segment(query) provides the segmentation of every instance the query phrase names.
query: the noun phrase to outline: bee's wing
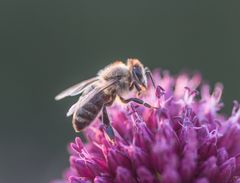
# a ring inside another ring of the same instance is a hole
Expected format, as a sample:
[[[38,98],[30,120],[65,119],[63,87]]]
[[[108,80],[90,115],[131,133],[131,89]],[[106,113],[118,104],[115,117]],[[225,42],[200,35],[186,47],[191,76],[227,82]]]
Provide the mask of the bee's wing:
[[[80,97],[78,102],[73,105],[72,106],[67,113],[67,116],[71,116],[76,110],[78,108],[89,100],[93,97],[95,96],[104,90],[113,85],[119,81],[119,79],[115,80],[111,80],[107,82],[103,82],[105,83],[95,88],[87,94],[82,97]]]
[[[82,93],[85,88],[86,87],[91,84],[92,84],[98,80],[98,78],[96,77],[89,79],[81,82],[63,91],[55,97],[55,100],[60,100],[68,96],[74,96],[79,94]]]

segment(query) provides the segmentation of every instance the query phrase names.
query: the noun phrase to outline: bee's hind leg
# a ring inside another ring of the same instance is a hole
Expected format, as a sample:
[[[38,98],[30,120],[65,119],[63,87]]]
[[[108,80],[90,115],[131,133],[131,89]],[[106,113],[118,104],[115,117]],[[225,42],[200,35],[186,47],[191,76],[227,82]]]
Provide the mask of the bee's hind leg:
[[[105,126],[105,128],[106,132],[111,139],[115,138],[114,137],[114,133],[111,125],[110,122],[106,107],[106,105],[104,105],[102,111],[102,121]]]
[[[158,108],[151,105],[147,103],[141,99],[137,98],[133,98],[125,99],[123,97],[119,96],[120,100],[124,103],[134,102],[138,104],[142,105],[148,108],[154,109],[158,109]]]
[[[105,124],[107,126],[111,125],[110,124],[110,122],[106,107],[105,104],[102,110],[102,120],[103,124]]]

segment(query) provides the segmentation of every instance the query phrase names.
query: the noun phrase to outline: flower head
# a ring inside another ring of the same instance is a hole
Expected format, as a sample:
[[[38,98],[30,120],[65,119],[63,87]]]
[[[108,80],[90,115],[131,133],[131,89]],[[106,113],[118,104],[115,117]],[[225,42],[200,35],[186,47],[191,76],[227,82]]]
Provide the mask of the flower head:
[[[235,101],[231,117],[226,117],[218,111],[224,106],[221,101],[221,97],[223,88],[222,84],[217,84],[211,93],[209,85],[201,85],[201,78],[198,73],[190,77],[186,74],[181,74],[176,77],[170,76],[168,72],[164,71],[161,77],[158,72],[153,73],[157,88],[149,87],[146,94],[141,97],[143,100],[157,107],[157,109],[152,109],[132,103],[124,106],[116,103],[108,109],[114,134],[113,138],[110,137],[106,130],[98,119],[83,132],[88,142],[84,144],[78,136],[70,146],[70,167],[65,173],[62,182],[79,183],[179,183],[211,183],[215,182],[222,183],[240,183],[240,177],[240,107],[239,103]]]

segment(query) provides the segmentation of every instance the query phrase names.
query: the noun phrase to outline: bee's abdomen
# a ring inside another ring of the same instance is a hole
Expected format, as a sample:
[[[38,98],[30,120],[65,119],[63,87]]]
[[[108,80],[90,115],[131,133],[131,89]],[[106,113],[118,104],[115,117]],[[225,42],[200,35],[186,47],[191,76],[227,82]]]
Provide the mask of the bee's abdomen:
[[[76,131],[80,131],[90,124],[96,117],[101,110],[103,106],[105,99],[104,101],[104,96],[94,96],[94,97],[80,107],[76,112],[73,118],[73,126],[75,130]]]

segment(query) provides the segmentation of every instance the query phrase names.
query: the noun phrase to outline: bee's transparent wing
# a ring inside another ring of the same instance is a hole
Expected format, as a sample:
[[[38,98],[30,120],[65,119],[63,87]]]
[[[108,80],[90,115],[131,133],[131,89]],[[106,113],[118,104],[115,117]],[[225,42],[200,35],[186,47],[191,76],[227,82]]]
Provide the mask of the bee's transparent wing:
[[[66,115],[68,117],[72,115],[73,115],[73,114],[76,110],[78,103],[77,101],[76,103],[71,106]]]
[[[98,81],[98,78],[96,77],[89,79],[81,82],[63,91],[55,97],[55,100],[60,100],[68,96],[75,96],[81,93],[82,93],[85,88],[86,87],[91,84],[92,84],[97,81]]]
[[[75,111],[83,105],[89,100],[93,97],[97,95],[104,90],[113,85],[120,80],[112,80],[107,82],[106,82],[103,84],[97,87],[92,90],[87,94],[82,97],[80,97],[78,102],[72,105],[72,106],[67,113],[67,116],[71,116]]]

